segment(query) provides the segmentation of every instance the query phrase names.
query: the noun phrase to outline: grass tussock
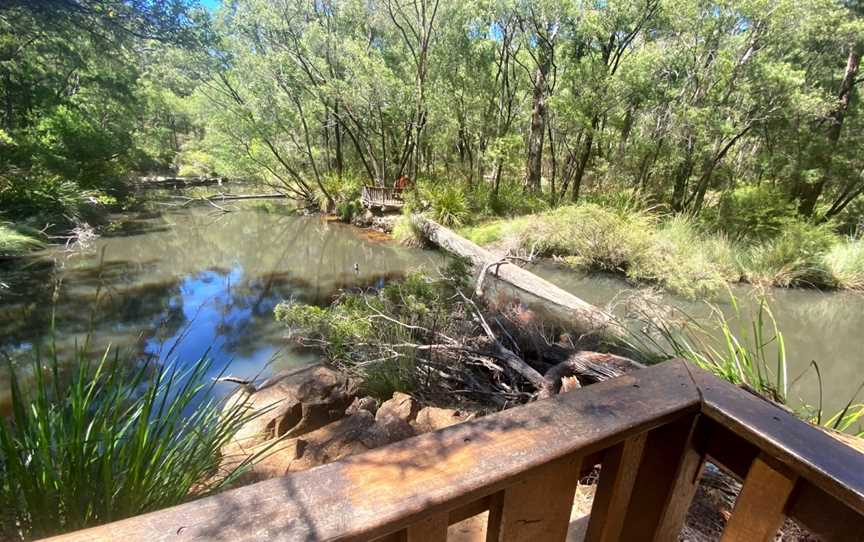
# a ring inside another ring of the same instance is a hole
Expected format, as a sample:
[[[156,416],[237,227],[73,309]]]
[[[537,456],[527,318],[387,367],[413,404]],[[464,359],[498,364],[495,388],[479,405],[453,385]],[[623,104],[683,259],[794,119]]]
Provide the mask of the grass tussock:
[[[824,263],[838,287],[850,289],[864,290],[864,239],[856,239],[838,243],[831,247],[824,256]]]
[[[37,356],[26,379],[21,368],[9,370],[13,414],[0,424],[0,538],[4,540],[29,540],[108,522],[173,505],[220,490],[258,458],[249,459],[225,472],[220,471],[220,450],[254,415],[241,400],[224,410],[212,392],[215,382],[209,378],[210,362],[204,358],[184,368],[148,365],[132,370],[125,361],[107,354],[93,363],[83,349],[77,353],[71,376],[64,374],[55,355],[46,364]]]
[[[461,229],[462,234],[476,243],[505,250],[520,249],[555,258],[576,269],[609,271],[622,274],[633,282],[655,284],[686,297],[709,297],[723,291],[725,284],[744,280],[752,283],[785,287],[803,286],[807,287],[864,289],[864,241],[837,236],[831,224],[814,224],[796,219],[761,224],[760,234],[768,238],[747,237],[721,231],[685,215],[663,215],[644,205],[623,204],[619,202],[591,202],[562,207],[549,211],[508,219],[501,219]]]
[[[35,233],[27,232],[8,224],[4,224],[0,223],[0,256],[13,256],[22,254],[35,249],[41,248],[44,244]]]
[[[679,309],[669,312],[667,307],[658,304],[650,299],[642,299],[630,303],[629,317],[634,320],[636,325],[628,326],[630,348],[644,359],[658,361],[675,358],[683,358],[727,381],[746,388],[776,403],[787,404],[795,384],[804,374],[790,378],[785,339],[768,302],[762,297],[754,311],[742,311],[737,299],[730,294],[733,313],[729,318],[718,308],[714,306],[710,318],[698,321]],[[832,414],[825,414],[822,404],[800,406],[796,413],[802,418],[817,425],[858,436],[864,436],[864,406],[858,400],[858,396],[864,387],[863,383],[842,410]],[[818,378],[820,399],[825,393],[818,364],[812,361],[811,366]]]
[[[633,281],[654,283],[687,296],[706,295],[716,292],[729,280],[737,280],[739,273],[732,244],[724,235],[707,235],[699,231],[693,221],[683,216],[665,220],[651,210],[630,206],[604,206],[594,203],[584,203],[505,221],[498,221],[462,230],[468,238],[482,245],[498,244],[503,247],[532,250],[541,255],[561,259],[566,265],[583,270],[600,270],[621,273]]]

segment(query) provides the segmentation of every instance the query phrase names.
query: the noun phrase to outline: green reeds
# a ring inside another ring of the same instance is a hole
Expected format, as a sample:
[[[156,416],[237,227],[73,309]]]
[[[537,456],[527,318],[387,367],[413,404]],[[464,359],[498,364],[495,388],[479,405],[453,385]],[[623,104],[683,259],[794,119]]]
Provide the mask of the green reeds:
[[[135,367],[108,352],[93,361],[84,348],[76,349],[74,363],[61,365],[55,353],[46,360],[37,353],[25,384],[21,370],[9,362],[12,414],[0,425],[0,539],[23,540],[70,531],[155,510],[218,491],[231,482],[261,456],[252,456],[225,471],[220,470],[220,448],[231,440],[243,424],[261,413],[251,411],[243,400],[223,408],[213,393],[215,381],[208,377],[213,364],[205,357],[187,366],[152,364]],[[63,367],[72,367],[66,375]]]

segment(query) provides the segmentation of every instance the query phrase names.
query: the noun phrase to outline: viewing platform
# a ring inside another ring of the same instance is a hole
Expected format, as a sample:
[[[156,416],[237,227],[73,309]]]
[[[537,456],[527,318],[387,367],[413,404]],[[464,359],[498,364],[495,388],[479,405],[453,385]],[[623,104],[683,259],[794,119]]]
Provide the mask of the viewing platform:
[[[267,541],[367,540],[442,542],[448,539],[448,526],[486,512],[486,541],[564,541],[569,527],[571,507],[578,480],[599,467],[599,480],[585,534],[585,541],[676,541],[707,462],[744,482],[721,541],[770,541],[787,516],[824,540],[864,540],[864,455],[788,412],[681,360],[673,360],[575,391],[426,434],[289,476],[268,480],[186,504],[59,537],[60,542],[114,540],[126,542],[184,540]]]
[[[389,210],[392,209],[400,209],[405,205],[404,196],[405,189],[392,187],[367,186],[363,186],[361,194],[361,201],[364,207],[371,209]]]

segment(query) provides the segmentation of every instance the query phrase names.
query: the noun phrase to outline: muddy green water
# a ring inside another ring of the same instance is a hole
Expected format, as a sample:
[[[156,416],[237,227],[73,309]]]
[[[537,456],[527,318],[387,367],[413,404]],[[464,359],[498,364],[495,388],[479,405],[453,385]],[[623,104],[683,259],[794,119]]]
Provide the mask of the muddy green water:
[[[720,335],[715,326],[710,326],[712,306],[723,312],[736,332],[744,327],[749,329],[758,311],[758,298],[765,297],[782,332],[787,353],[789,382],[798,381],[789,387],[788,400],[795,407],[819,405],[820,388],[816,372],[811,367],[811,361],[817,361],[822,377],[822,401],[824,412],[832,414],[842,409],[864,381],[864,294],[852,292],[830,292],[807,289],[784,289],[774,288],[763,291],[744,285],[731,287],[731,294],[737,300],[738,312],[733,306],[730,295],[722,295],[710,302],[685,299],[665,293],[654,298],[668,316],[681,317],[686,313],[704,324],[716,337]],[[568,291],[592,303],[608,308],[622,318],[628,311],[628,298],[640,298],[637,289],[617,277],[608,275],[584,275],[546,263],[534,267],[533,271]],[[864,402],[864,391],[858,395],[858,402]],[[763,328],[768,332],[771,326],[767,322]],[[772,354],[777,351],[769,345],[768,349]]]
[[[195,360],[207,353],[214,361],[214,374],[230,362],[229,374],[249,378],[314,360],[309,352],[292,348],[284,338],[286,328],[273,320],[273,307],[283,299],[294,298],[308,303],[327,304],[342,289],[380,286],[412,269],[437,265],[443,258],[435,252],[408,249],[353,228],[317,217],[267,213],[247,203],[236,203],[234,213],[216,214],[208,207],[188,208],[155,214],[120,217],[121,221],[84,251],[67,252],[56,247],[0,269],[0,349],[20,356],[50,338],[52,313],[57,351],[66,352],[90,334],[93,352],[111,346],[130,358],[153,357],[183,361]],[[4,371],[0,371],[0,407],[8,397]]]
[[[237,203],[235,212],[220,214],[208,207],[186,208],[150,214],[131,214],[119,218],[113,230],[96,240],[88,250],[68,252],[57,247],[0,268],[0,351],[20,356],[51,337],[52,314],[58,351],[66,351],[89,334],[94,352],[111,346],[129,356],[193,361],[206,353],[214,359],[214,372],[231,363],[229,373],[246,378],[313,361],[314,355],[291,347],[284,337],[284,328],[273,320],[272,309],[279,301],[289,298],[326,305],[342,289],[380,286],[414,268],[430,269],[444,262],[438,253],[405,248],[350,227],[313,217],[268,213],[253,205]],[[806,290],[772,290],[768,296],[786,339],[791,380],[807,369],[812,359],[818,362],[823,376],[825,411],[840,410],[864,379],[864,295]],[[634,289],[614,276],[583,276],[548,265],[536,266],[537,273],[590,302],[622,311],[622,299]],[[815,372],[809,371],[790,389],[792,403],[817,405],[819,396]],[[710,312],[706,303],[663,295],[660,301],[702,318]],[[733,289],[748,314],[753,308],[753,291],[743,286]],[[0,372],[0,410],[6,397],[5,373]],[[719,306],[730,315],[733,308],[720,300]]]

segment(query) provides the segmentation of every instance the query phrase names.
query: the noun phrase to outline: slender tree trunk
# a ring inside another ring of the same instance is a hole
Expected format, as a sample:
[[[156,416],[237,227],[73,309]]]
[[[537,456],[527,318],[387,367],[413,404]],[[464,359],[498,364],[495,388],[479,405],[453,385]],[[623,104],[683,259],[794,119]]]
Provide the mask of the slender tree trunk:
[[[805,216],[811,216],[830,176],[834,150],[839,140],[845,118],[849,110],[855,88],[855,81],[860,67],[861,55],[861,46],[853,45],[850,50],[847,60],[847,64],[838,95],[838,104],[829,117],[829,125],[827,133],[828,145],[828,150],[825,154],[826,161],[821,178],[815,183],[810,184],[802,183],[798,194],[799,204],[799,212]]]
[[[545,127],[547,113],[546,108],[546,102],[548,90],[548,77],[552,61],[551,54],[546,44],[540,44],[539,60],[533,83],[532,112],[530,128],[528,139],[528,149],[526,179],[525,184],[526,190],[533,192],[539,192],[541,188],[542,167]]]
[[[577,163],[572,182],[573,186],[572,193],[572,201],[577,202],[580,195],[581,186],[585,171],[590,160],[592,153],[595,132],[599,125],[600,120],[599,115],[595,115],[592,119],[590,132],[588,132],[584,143],[583,150]]]
[[[671,205],[673,210],[677,212],[683,211],[684,203],[688,182],[693,170],[694,136],[688,135],[684,159],[678,166],[675,176]]]
[[[9,68],[4,68],[4,125],[7,132],[11,132],[15,128],[14,117],[14,111],[11,78],[11,74]]]

